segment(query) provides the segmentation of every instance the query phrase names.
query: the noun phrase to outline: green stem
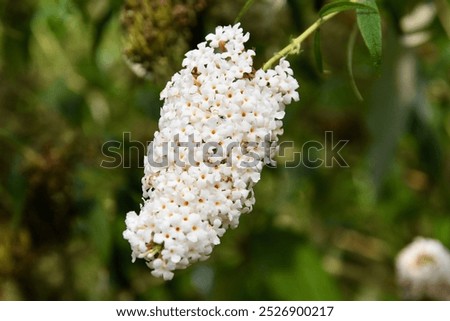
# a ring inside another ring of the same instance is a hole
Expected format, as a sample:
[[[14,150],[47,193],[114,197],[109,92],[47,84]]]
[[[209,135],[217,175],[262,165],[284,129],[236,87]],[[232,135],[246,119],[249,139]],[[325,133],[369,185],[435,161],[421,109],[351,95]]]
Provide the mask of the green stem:
[[[290,44],[282,49],[278,52],[264,64],[262,69],[265,71],[271,68],[272,65],[281,58],[294,53],[298,53],[302,42],[308,37],[316,31],[320,26],[333,17],[338,14],[338,12],[334,12],[320,18],[313,24],[301,34],[296,38],[292,40]]]
[[[235,24],[240,21],[240,20],[248,10],[251,6],[253,4],[254,0],[247,0],[246,2],[239,13],[234,22],[234,24]]]

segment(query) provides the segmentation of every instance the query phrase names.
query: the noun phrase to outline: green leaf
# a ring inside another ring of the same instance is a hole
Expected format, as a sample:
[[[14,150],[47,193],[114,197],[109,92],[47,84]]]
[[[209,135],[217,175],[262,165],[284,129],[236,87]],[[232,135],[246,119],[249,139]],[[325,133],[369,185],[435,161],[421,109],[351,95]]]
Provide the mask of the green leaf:
[[[25,202],[27,194],[27,182],[25,176],[20,168],[20,158],[16,157],[13,164],[12,169],[8,178],[8,182],[7,191],[9,191],[9,195],[7,194],[8,198],[12,201],[12,214],[11,227],[16,230],[21,224],[24,213]]]
[[[357,22],[362,36],[372,58],[374,63],[377,67],[381,64],[382,45],[381,21],[377,5],[375,0],[362,0],[365,4],[369,5],[372,9],[357,9]]]
[[[102,263],[106,264],[109,260],[112,254],[112,248],[113,242],[111,222],[107,214],[107,210],[103,204],[97,204],[97,205],[90,214],[89,220],[88,220],[90,228],[90,238],[91,244],[93,244]]]
[[[357,31],[356,25],[352,31],[348,42],[347,51],[347,67],[350,78],[351,86],[358,100],[363,101],[363,98],[356,84],[353,73],[353,50],[354,48]]]
[[[416,61],[414,55],[401,47],[396,37],[392,36],[387,39],[386,54],[386,58],[381,70],[381,77],[374,83],[367,115],[367,122],[370,135],[373,137],[371,146],[368,152],[368,157],[372,179],[377,195],[382,191],[383,184],[388,176],[389,170],[396,164],[395,160],[397,147],[407,128],[407,123],[411,118],[411,110],[418,91]]]
[[[315,32],[314,39],[314,55],[316,63],[318,69],[321,74],[324,72],[323,67],[323,62],[321,50],[320,33],[320,29],[319,29]]]
[[[362,10],[366,10],[369,12],[377,10],[372,6],[363,3],[346,1],[336,1],[325,5],[322,8],[319,12],[319,17],[323,17],[332,13],[336,12],[340,12],[350,10],[354,10],[358,9]]]
[[[337,300],[341,299],[341,294],[335,281],[331,275],[323,269],[322,256],[320,252],[311,245],[301,245],[292,253],[288,254],[293,256],[293,266],[286,269],[280,269],[271,271],[268,281],[270,287],[277,300]]]

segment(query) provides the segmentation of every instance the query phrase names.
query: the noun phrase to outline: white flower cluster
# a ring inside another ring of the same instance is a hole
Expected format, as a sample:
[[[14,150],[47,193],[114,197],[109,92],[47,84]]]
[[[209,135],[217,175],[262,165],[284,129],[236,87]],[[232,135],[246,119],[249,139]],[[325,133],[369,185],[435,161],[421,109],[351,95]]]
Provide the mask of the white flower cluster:
[[[183,69],[172,77],[161,94],[164,104],[162,108],[158,131],[149,147],[150,152],[145,159],[145,174],[142,180],[144,201],[139,215],[134,212],[128,212],[126,220],[127,229],[122,235],[131,243],[133,261],[137,258],[145,259],[154,276],[172,279],[174,270],[184,268],[197,261],[207,259],[227,228],[238,226],[240,214],[250,212],[254,203],[253,187],[259,180],[267,150],[264,141],[268,137],[273,144],[281,133],[285,105],[299,99],[297,91],[298,85],[287,61],[283,60],[272,70],[254,70],[252,64],[255,51],[245,49],[244,44],[250,37],[237,25],[233,26],[217,27],[214,34],[209,34],[204,42],[199,44],[198,48],[187,53],[183,62]]]
[[[410,299],[420,299],[424,298],[442,300],[450,300],[450,252],[437,240],[418,237],[398,254],[396,264],[398,282],[403,291],[404,297]]]

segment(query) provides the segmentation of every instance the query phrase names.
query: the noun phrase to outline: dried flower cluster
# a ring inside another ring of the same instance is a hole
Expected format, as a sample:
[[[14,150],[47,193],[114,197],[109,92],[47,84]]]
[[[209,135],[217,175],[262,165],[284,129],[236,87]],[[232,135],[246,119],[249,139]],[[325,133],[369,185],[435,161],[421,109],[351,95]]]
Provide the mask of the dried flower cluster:
[[[217,27],[215,33],[207,35],[206,42],[198,44],[198,49],[188,52],[182,64],[184,68],[173,76],[161,94],[164,104],[161,110],[159,129],[155,134],[145,161],[145,174],[142,180],[144,203],[139,214],[130,211],[127,215],[124,236],[131,244],[133,261],[137,258],[145,259],[154,276],[172,279],[174,270],[185,268],[194,262],[207,259],[215,245],[220,244],[220,238],[229,227],[233,228],[238,225],[240,214],[250,212],[254,203],[253,186],[260,180],[260,173],[267,158],[267,147],[264,143],[268,138],[274,145],[282,131],[282,122],[285,106],[298,98],[298,84],[287,61],[283,60],[273,69],[265,71],[252,69],[254,51],[245,49],[244,44],[249,38],[238,25],[233,26]]]
[[[125,33],[124,46],[124,56],[131,69],[140,77],[147,77],[158,83],[162,78],[164,84],[177,69],[173,69],[180,64],[184,54],[188,48],[192,36],[191,30],[197,23],[198,14],[207,8],[209,0],[174,0],[170,1],[162,0],[125,0],[121,16],[121,23]]]

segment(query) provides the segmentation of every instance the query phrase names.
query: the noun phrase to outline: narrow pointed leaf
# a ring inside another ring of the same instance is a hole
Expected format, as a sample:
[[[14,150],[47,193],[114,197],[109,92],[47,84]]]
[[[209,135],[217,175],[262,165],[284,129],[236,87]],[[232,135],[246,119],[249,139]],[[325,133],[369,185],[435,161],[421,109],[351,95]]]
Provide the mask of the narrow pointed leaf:
[[[315,32],[314,39],[314,55],[316,63],[318,70],[321,74],[324,72],[323,69],[323,61],[321,49],[320,34],[320,29],[319,29]]]
[[[350,35],[347,47],[347,67],[350,78],[351,86],[353,91],[358,99],[358,100],[363,101],[363,98],[357,86],[353,73],[353,51],[355,43],[356,36],[357,34],[357,30],[356,26],[354,27]]]
[[[381,64],[382,45],[381,21],[377,5],[375,0],[362,0],[365,4],[369,5],[372,9],[357,9],[357,20],[358,26],[362,36],[371,56],[374,63],[377,67]]]

